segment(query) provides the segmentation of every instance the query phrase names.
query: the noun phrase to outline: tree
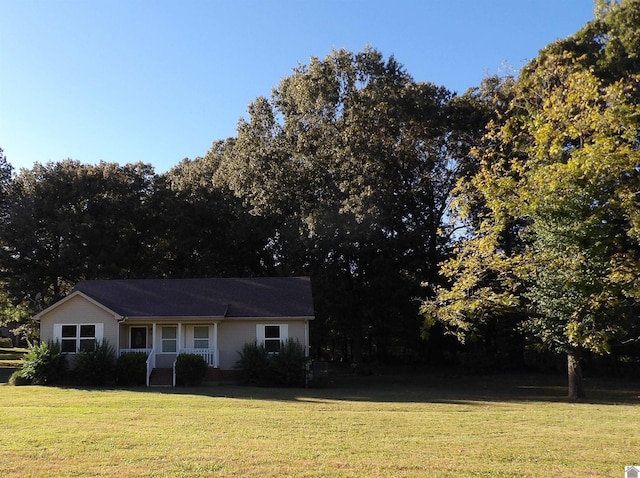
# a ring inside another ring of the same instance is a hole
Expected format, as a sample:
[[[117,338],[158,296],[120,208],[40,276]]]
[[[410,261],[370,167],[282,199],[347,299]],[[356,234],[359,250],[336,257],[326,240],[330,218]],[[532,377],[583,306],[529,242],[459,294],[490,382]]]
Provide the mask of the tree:
[[[419,283],[437,275],[437,263],[442,259],[448,231],[446,221],[449,193],[462,169],[472,143],[483,124],[471,98],[457,97],[442,87],[414,81],[393,56],[385,61],[380,53],[370,48],[355,54],[341,50],[297,68],[274,89],[271,99],[259,97],[249,106],[249,119],[239,121],[237,140],[224,153],[216,174],[217,180],[235,192],[255,213],[271,220],[274,226],[270,249],[281,272],[313,274],[318,313],[317,334],[350,344],[356,361],[363,350],[382,356],[418,348],[419,318],[414,298],[419,292]]]
[[[488,133],[479,172],[459,188],[462,220],[466,210],[482,210],[473,232],[459,243],[455,256],[442,267],[445,275],[451,282],[449,287],[437,288],[435,297],[422,305],[428,325],[439,320],[462,338],[471,335],[487,317],[518,312],[527,314],[520,327],[547,348],[567,355],[570,398],[583,397],[580,358],[585,352],[606,353],[616,341],[637,339],[637,327],[640,267],[639,205],[637,195],[640,188],[640,110],[638,106],[640,69],[630,70],[632,52],[614,46],[624,36],[611,23],[638,11],[639,2],[634,0],[608,5],[607,13],[572,37],[549,46],[521,72],[507,116]],[[637,33],[640,24],[624,25]]]
[[[241,202],[232,192],[217,184],[213,179],[221,155],[227,146],[225,141],[215,142],[207,156],[193,160],[186,159],[166,173],[157,178],[151,208],[155,213],[155,245],[157,260],[153,269],[158,276],[179,277],[229,277],[266,275],[271,265],[271,257],[266,251],[271,230],[263,218],[251,215]]]
[[[153,171],[152,166],[141,164],[121,166],[104,162],[95,166],[84,165],[76,161],[67,160],[56,163],[37,164],[30,170],[22,170],[12,180],[8,188],[6,211],[0,229],[0,267],[8,296],[17,304],[27,300],[38,307],[46,306],[63,297],[77,281],[87,278],[120,278],[144,276],[153,251],[149,239],[148,230],[152,219],[147,208],[148,198],[151,194]]]

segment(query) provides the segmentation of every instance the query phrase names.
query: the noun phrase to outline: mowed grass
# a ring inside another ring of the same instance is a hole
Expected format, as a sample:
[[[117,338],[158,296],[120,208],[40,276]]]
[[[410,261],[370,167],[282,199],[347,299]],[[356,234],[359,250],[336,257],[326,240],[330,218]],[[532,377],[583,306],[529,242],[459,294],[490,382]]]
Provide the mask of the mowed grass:
[[[207,476],[326,477],[455,477],[466,476],[509,477],[624,476],[624,465],[640,464],[640,406],[638,382],[588,381],[589,401],[574,403],[565,400],[562,377],[531,376],[451,377],[419,375],[344,376],[327,389],[270,389],[225,385],[186,389],[90,389],[0,385],[0,444],[2,451],[1,476],[203,477]]]

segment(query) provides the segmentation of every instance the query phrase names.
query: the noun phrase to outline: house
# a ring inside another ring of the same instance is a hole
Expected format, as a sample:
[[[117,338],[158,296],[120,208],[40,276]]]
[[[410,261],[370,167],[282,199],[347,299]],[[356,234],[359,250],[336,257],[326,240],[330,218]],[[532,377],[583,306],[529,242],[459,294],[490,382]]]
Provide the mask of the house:
[[[289,338],[297,340],[309,351],[309,321],[314,319],[311,285],[309,277],[261,278],[164,279],[120,280],[92,280],[79,282],[68,296],[39,313],[33,318],[40,322],[40,337],[42,341],[60,341],[63,352],[71,354],[78,352],[84,346],[105,340],[120,353],[135,351],[147,353],[147,386],[153,370],[171,368],[180,352],[202,355],[210,367],[221,370],[232,370],[245,343],[262,342],[269,352],[277,352],[281,342]]]

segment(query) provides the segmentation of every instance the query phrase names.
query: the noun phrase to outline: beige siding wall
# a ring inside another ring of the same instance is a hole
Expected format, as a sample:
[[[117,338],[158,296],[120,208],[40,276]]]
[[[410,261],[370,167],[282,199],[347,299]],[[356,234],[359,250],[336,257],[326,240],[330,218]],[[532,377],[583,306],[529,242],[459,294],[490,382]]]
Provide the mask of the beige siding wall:
[[[218,340],[220,368],[229,370],[234,369],[235,365],[239,358],[238,352],[241,351],[245,343],[253,343],[256,339],[256,324],[288,324],[288,337],[298,341],[304,345],[305,341],[305,328],[304,321],[289,321],[277,320],[269,321],[259,320],[253,321],[229,319],[220,323],[218,327]]]
[[[100,323],[104,324],[104,332],[103,339],[108,341],[114,348],[118,346],[118,324],[116,318],[111,314],[91,302],[80,296],[75,296],[52,310],[41,316],[40,329],[40,334],[41,340],[46,341],[52,340],[54,335],[53,328],[54,324],[96,324]]]

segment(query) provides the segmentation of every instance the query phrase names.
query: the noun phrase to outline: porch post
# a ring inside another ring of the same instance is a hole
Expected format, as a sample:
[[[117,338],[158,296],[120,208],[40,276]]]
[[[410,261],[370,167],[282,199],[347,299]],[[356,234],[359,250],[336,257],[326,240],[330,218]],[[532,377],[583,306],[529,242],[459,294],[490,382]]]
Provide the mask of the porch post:
[[[305,319],[304,326],[304,338],[305,354],[308,358],[310,355],[309,332],[309,321]]]
[[[152,325],[152,347],[151,347],[155,352],[157,344],[156,337],[157,336],[156,329],[156,324],[155,321]]]
[[[214,322],[213,334],[214,362],[214,368],[219,368],[218,345],[218,322]]]
[[[182,347],[182,323],[178,323],[177,340],[177,347],[176,354],[180,354]]]

